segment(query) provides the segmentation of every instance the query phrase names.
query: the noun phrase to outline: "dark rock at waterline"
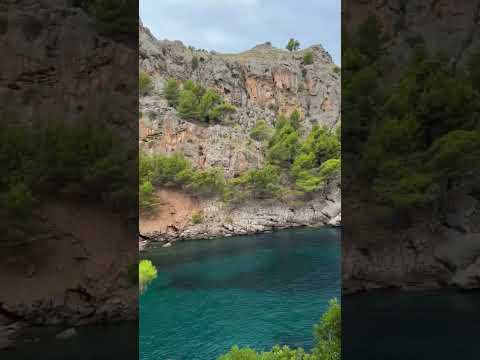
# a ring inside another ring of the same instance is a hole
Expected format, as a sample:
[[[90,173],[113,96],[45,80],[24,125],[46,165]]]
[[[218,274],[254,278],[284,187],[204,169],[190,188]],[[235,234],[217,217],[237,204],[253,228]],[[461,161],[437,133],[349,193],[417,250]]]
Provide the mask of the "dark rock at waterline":
[[[76,332],[75,328],[70,328],[68,329],[63,331],[56,335],[56,339],[63,340],[71,338],[77,335],[77,330]]]

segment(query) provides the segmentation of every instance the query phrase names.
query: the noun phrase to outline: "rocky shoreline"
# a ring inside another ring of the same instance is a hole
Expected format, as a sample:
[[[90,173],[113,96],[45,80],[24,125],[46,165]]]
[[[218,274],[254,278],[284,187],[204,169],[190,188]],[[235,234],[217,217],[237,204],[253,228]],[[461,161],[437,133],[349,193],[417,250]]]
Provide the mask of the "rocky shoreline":
[[[141,251],[151,243],[158,243],[169,244],[177,241],[199,239],[208,239],[216,237],[225,237],[257,234],[298,227],[322,227],[329,226],[338,228],[341,224],[341,214],[340,189],[337,181],[326,188],[322,195],[296,206],[288,206],[280,202],[266,203],[248,202],[239,207],[231,208],[219,201],[211,200],[204,203],[201,210],[202,218],[200,223],[194,224],[190,222],[167,225],[164,229],[146,232],[140,227],[139,247]]]

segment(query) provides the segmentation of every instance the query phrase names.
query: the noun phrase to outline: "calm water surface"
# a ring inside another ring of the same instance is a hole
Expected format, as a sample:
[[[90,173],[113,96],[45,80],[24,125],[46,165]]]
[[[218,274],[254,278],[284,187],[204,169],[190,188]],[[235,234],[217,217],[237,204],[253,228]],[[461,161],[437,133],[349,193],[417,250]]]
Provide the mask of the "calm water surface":
[[[173,247],[153,250],[142,256],[151,260],[157,266],[159,275],[140,299],[140,359],[145,360],[214,360],[234,345],[266,349],[276,344],[285,344],[295,347],[309,348],[313,345],[312,328],[326,309],[329,299],[340,296],[340,231],[333,229],[301,229],[259,235],[177,243]]]
[[[77,335],[71,338],[63,340],[57,340],[54,336],[67,327],[42,327],[25,330],[22,337],[23,340],[18,343],[16,350],[0,351],[0,360],[106,360],[110,359],[119,360],[130,360],[138,358],[138,324],[135,320],[131,322],[120,322],[115,324],[100,326],[86,326],[76,327]]]
[[[440,360],[480,360],[480,292],[462,292],[445,290],[424,292],[376,291],[369,294],[347,296],[342,299],[343,360],[425,360],[429,359]]]

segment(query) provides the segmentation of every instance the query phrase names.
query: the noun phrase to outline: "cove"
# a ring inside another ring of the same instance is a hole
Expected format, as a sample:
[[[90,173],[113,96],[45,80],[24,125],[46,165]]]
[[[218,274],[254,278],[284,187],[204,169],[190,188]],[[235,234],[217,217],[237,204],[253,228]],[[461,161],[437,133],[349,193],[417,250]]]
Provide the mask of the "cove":
[[[158,276],[140,297],[140,359],[145,360],[214,360],[234,345],[249,346],[258,350],[266,350],[277,344],[310,349],[313,344],[313,326],[327,308],[329,299],[340,296],[340,233],[338,229],[325,228],[321,229],[297,229],[258,235],[180,242],[169,248],[152,249],[141,257],[152,261],[158,270]]]

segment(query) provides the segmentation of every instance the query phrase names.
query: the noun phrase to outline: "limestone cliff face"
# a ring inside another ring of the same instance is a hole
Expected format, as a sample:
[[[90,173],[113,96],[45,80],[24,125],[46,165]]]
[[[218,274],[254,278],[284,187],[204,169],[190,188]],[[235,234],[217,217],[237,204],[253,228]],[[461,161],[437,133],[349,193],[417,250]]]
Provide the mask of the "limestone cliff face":
[[[82,9],[68,6],[70,1],[55,1],[37,0],[17,2],[8,0],[0,3],[0,51],[2,55],[2,73],[0,77],[0,111],[16,113],[23,118],[37,117],[70,119],[89,116],[100,113],[116,122],[131,126],[124,120],[135,116],[137,101],[136,93],[131,90],[137,88],[136,75],[131,72],[135,68],[138,52],[135,48],[98,35],[94,21]]]
[[[248,51],[238,54],[219,54],[188,48],[178,41],[156,40],[147,28],[140,26],[140,45],[139,68],[153,76],[156,90],[151,95],[141,99],[141,125],[142,147],[147,150],[168,153],[174,151],[181,151],[200,168],[215,166],[223,167],[228,176],[232,176],[248,168],[257,167],[263,163],[263,156],[260,150],[260,145],[250,139],[249,132],[255,125],[258,120],[263,119],[272,126],[278,113],[290,114],[294,109],[302,114],[302,132],[307,133],[314,123],[319,123],[331,128],[337,126],[340,120],[340,77],[329,55],[319,44],[302,51],[292,53],[274,48],[268,43],[259,45]],[[227,100],[238,108],[236,113],[231,116],[230,123],[206,127],[180,119],[172,108],[168,107],[161,94],[165,82],[170,76],[182,80],[191,79],[216,90]],[[303,53],[311,50],[314,60],[310,65],[303,64]],[[198,59],[199,66],[193,70],[192,63],[193,56]]]
[[[452,59],[452,65],[463,65],[472,51],[480,45],[480,0],[462,0],[456,1],[438,0],[347,0],[342,3],[342,21],[348,28],[352,28],[359,24],[370,14],[374,14],[378,16],[383,24],[384,30],[390,40],[388,47],[396,62],[397,66],[408,61],[409,52],[412,42],[421,37],[431,50],[444,50]]]
[[[478,172],[473,169],[471,173],[465,174],[465,178],[452,185],[446,195],[447,205],[441,214],[417,213],[412,226],[394,231],[382,226],[381,220],[366,203],[357,202],[359,187],[354,185],[359,179],[343,177],[345,203],[343,207],[344,220],[343,247],[343,293],[381,287],[423,288],[451,286],[466,288],[480,288],[480,230],[477,224],[480,219],[480,200],[473,184],[478,183]],[[464,66],[471,52],[480,46],[480,1],[412,0],[348,0],[343,2],[342,23],[348,31],[353,30],[371,14],[376,15],[381,21],[388,38],[387,48],[393,62],[391,71],[400,73],[408,60],[413,43],[421,37],[431,51],[443,50],[449,57],[452,68]],[[345,161],[348,167],[355,163],[355,155]]]
[[[199,169],[218,167],[230,178],[255,168],[261,167],[265,162],[264,145],[249,136],[251,130],[261,118],[273,129],[276,117],[280,112],[288,115],[296,109],[301,115],[300,132],[304,137],[317,122],[333,130],[340,122],[340,79],[339,68],[333,63],[329,54],[319,45],[293,53],[272,47],[268,42],[238,54],[221,54],[187,47],[178,41],[156,40],[148,29],[140,24],[139,35],[140,42],[139,67],[153,78],[154,90],[140,99],[140,148],[147,153],[182,153]],[[201,205],[204,217],[204,223],[196,226],[180,221],[168,227],[169,231],[149,231],[150,235],[160,240],[166,240],[252,233],[295,226],[317,226],[327,224],[340,224],[340,202],[339,179],[335,179],[322,193],[299,207],[283,203],[267,204],[245,203],[232,210],[216,201],[204,201]],[[212,88],[238,109],[220,124],[207,125],[181,119],[174,108],[168,106],[162,94],[165,81],[170,78],[184,80],[191,79],[206,87]],[[303,56],[306,51],[313,53],[313,63],[304,64]],[[198,66],[194,68],[192,62],[194,58],[198,59]]]
[[[58,120],[74,121],[87,118],[94,119],[101,117],[112,121],[128,139],[135,140],[137,106],[137,65],[138,49],[99,35],[93,19],[80,8],[72,6],[72,0],[7,0],[0,2],[0,51],[2,55],[0,79],[0,115],[8,115],[7,120]],[[124,219],[105,211],[99,211],[96,204],[86,204],[59,200],[60,195],[53,192],[49,195],[56,203],[46,200],[34,206],[46,228],[35,234],[30,247],[11,253],[5,246],[2,250],[1,280],[5,287],[0,296],[0,348],[2,344],[2,328],[4,317],[40,324],[79,324],[137,318],[137,287],[125,280],[125,272],[136,260],[136,235],[125,223]],[[111,218],[107,225],[93,223]]]

